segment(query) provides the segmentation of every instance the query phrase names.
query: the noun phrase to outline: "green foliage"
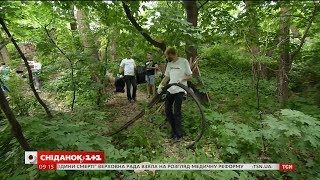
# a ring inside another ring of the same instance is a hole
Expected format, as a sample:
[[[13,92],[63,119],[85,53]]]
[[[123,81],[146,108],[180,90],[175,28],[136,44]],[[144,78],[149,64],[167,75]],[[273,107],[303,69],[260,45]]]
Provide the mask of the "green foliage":
[[[27,84],[29,83],[27,78],[22,79],[21,77],[11,72],[10,75],[10,79],[6,82],[9,88],[10,92],[8,93],[7,93],[9,98],[9,102],[11,105],[12,110],[19,116],[26,116],[30,114],[30,112],[34,111],[34,109],[38,107],[35,98],[29,96],[28,97],[26,92],[32,93],[28,90],[30,90],[30,86]]]
[[[97,126],[97,124],[103,124],[108,115],[104,112],[96,111],[90,108],[90,113],[84,113],[89,109],[82,109],[73,113],[75,115],[65,114],[57,114],[54,118],[49,121],[41,116],[37,117],[24,117],[18,119],[21,124],[24,133],[32,147],[39,151],[44,150],[54,150],[61,149],[69,151],[105,151],[107,161],[111,163],[123,162],[126,158],[135,157],[131,155],[142,154],[143,151],[139,148],[117,149],[111,142],[111,138],[103,136],[102,133],[110,130],[106,125],[101,126]],[[115,177],[117,173],[112,171],[106,172],[88,172],[42,171],[38,171],[35,166],[25,166],[23,159],[24,154],[16,140],[9,135],[10,130],[6,124],[3,124],[1,129],[5,132],[0,137],[0,138],[9,141],[8,145],[4,146],[1,146],[1,151],[8,152],[0,155],[4,160],[0,168],[3,170],[0,174],[1,177],[28,177],[32,179],[35,178],[53,178],[58,179],[65,176],[72,177],[79,177],[83,176],[92,177],[101,177],[106,176]],[[10,147],[10,152],[6,149]]]
[[[308,177],[313,178],[317,177],[319,173],[317,169],[313,164],[317,164],[320,163],[318,158],[319,154],[318,149],[320,145],[319,142],[320,138],[319,134],[320,130],[320,125],[319,120],[303,113],[298,111],[287,109],[282,109],[278,115],[277,113],[278,119],[274,116],[267,116],[264,123],[267,127],[262,132],[264,136],[270,143],[270,148],[268,145],[268,153],[272,159],[278,158],[277,159],[282,162],[292,162],[297,164],[300,168],[294,173],[289,174],[292,178],[299,179]],[[287,156],[283,156],[284,153]]]
[[[164,113],[154,113],[155,109],[148,111],[144,117],[129,128],[113,137],[104,136],[124,123],[113,121],[119,114],[117,107],[106,108],[104,103],[112,94],[110,84],[106,83],[106,71],[117,74],[120,60],[129,56],[126,52],[130,51],[138,66],[144,64],[147,52],[152,52],[155,62],[164,63],[163,52],[147,42],[140,32],[135,29],[125,15],[121,1],[57,1],[53,2],[37,1],[1,1],[1,16],[18,43],[30,42],[36,45],[36,55],[42,66],[41,78],[44,92],[40,93],[55,115],[51,120],[46,119],[30,90],[27,79],[14,75],[14,70],[22,63],[21,58],[12,44],[6,46],[10,55],[10,79],[7,83],[11,91],[5,94],[9,100],[10,106],[22,127],[23,132],[31,146],[38,150],[100,150],[105,152],[107,163],[137,163],[141,162],[162,163],[244,163],[260,162],[281,163],[295,163],[298,169],[294,172],[283,173],[278,171],[162,171],[138,173],[131,171],[38,171],[35,166],[24,165],[23,159],[24,153],[11,133],[11,128],[1,112],[0,119],[0,178],[5,179],[242,179],[317,179],[320,173],[317,167],[319,163],[320,129],[319,119],[320,93],[319,54],[320,48],[319,19],[317,15],[302,49],[295,57],[289,75],[291,94],[287,109],[281,109],[276,99],[277,89],[276,75],[280,54],[278,46],[279,28],[279,3],[258,1],[247,5],[248,1],[209,1],[200,8],[197,28],[187,22],[184,3],[171,1],[145,2],[128,2],[133,16],[146,32],[155,40],[177,48],[179,56],[185,57],[186,42],[195,45],[200,57],[201,80],[204,85],[200,88],[200,92],[207,92],[211,98],[211,102],[206,104],[207,127],[203,138],[194,150],[186,150],[183,144],[193,140],[199,132],[200,128],[198,109],[190,98],[183,102],[183,123],[184,141],[177,145],[169,144],[170,125],[164,122]],[[314,1],[291,1],[288,5],[291,14],[290,35],[290,50],[295,50],[298,46],[313,9]],[[267,78],[261,78],[257,88],[257,81],[252,76],[252,64],[257,61],[263,63],[266,68]],[[69,24],[77,21],[74,15],[74,6],[85,14],[84,24],[89,26],[83,29],[71,30]],[[71,104],[74,89],[76,93],[76,109],[72,112],[68,112]],[[249,54],[250,45],[259,48],[257,58]],[[51,37],[65,54],[61,53],[45,33],[45,25]],[[57,103],[69,109],[57,110]],[[90,47],[84,47],[84,38]],[[98,107],[96,102],[100,97],[101,103]],[[144,106],[146,102],[140,102],[138,106]],[[196,2],[199,7],[204,2]],[[55,99],[52,102],[48,96]],[[70,76],[73,69],[74,75]]]
[[[274,115],[267,115],[263,122],[257,122],[261,125],[256,128],[254,124],[242,123],[237,119],[236,114],[232,113],[227,113],[223,114],[212,111],[207,113],[209,124],[208,130],[210,133],[208,138],[214,137],[216,146],[219,151],[220,158],[228,162],[241,162],[245,163],[252,162],[263,162],[261,158],[261,154],[264,144],[266,149],[262,156],[266,156],[268,162],[287,162],[294,163],[299,167],[295,173],[289,173],[288,176],[295,179],[317,177],[318,170],[312,165],[319,163],[318,157],[319,153],[317,150],[320,145],[319,142],[319,138],[320,125],[319,120],[298,111],[288,109],[284,109]]]
[[[221,72],[221,71],[225,72],[230,70],[234,72],[249,72],[251,67],[250,60],[250,56],[242,51],[237,47],[229,44],[219,44],[217,45],[211,45],[208,47],[204,47],[201,51],[202,58],[204,59],[205,63],[205,65],[207,65],[211,67],[216,67],[215,70]]]

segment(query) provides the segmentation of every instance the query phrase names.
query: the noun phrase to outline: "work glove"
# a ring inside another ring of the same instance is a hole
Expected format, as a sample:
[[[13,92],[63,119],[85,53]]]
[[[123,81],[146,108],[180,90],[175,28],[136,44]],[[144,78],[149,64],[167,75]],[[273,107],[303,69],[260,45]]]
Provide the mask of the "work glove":
[[[158,94],[161,94],[162,92],[162,90],[164,86],[161,84],[159,85],[157,90]]]

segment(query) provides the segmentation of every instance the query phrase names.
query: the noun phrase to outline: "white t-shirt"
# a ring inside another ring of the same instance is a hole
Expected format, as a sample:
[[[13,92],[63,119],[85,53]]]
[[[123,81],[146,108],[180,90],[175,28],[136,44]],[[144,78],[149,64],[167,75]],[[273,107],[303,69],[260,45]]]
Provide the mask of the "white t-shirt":
[[[124,67],[124,75],[129,75],[134,76],[135,74],[135,61],[132,59],[123,59],[120,64],[120,67]]]
[[[166,76],[170,78],[169,84],[176,83],[183,78],[188,75],[191,75],[192,73],[189,63],[186,59],[179,57],[178,58],[175,62],[168,62],[167,65],[165,73],[165,77]],[[183,89],[177,86],[172,86],[167,90],[172,94],[182,92],[186,93],[187,92]],[[187,86],[187,81],[184,81],[180,83],[184,84],[183,85]]]
[[[35,62],[33,63],[34,67],[34,72],[36,72],[40,71],[42,66],[41,63],[37,62]]]

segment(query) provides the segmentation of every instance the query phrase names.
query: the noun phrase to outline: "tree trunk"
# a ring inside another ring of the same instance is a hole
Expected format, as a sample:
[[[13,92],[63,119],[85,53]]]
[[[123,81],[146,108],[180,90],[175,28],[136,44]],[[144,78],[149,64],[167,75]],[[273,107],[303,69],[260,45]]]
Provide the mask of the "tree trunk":
[[[280,34],[279,38],[280,44],[279,42],[280,52],[278,78],[278,94],[279,102],[284,106],[286,103],[288,99],[289,95],[289,89],[288,83],[289,85],[288,73],[290,69],[291,60],[290,59],[290,29],[290,23],[289,8],[287,7],[285,2],[281,3],[280,16]]]
[[[4,30],[9,38],[11,37],[11,40],[21,57],[23,59],[28,72],[29,82],[29,84],[37,100],[44,109],[46,112],[49,118],[51,118],[53,117],[49,109],[45,103],[42,100],[36,90],[34,86],[33,81],[32,72],[30,67],[26,58],[17,44],[15,40],[10,33],[5,24],[2,18],[0,18],[0,23],[2,26]]]
[[[193,27],[197,27],[198,19],[198,12],[197,1],[189,1],[185,0],[183,1],[185,9],[187,21],[191,23]],[[190,63],[191,62],[193,63],[198,55],[195,42],[195,39],[189,36],[188,35],[186,39],[186,43],[185,52],[186,50],[187,59],[189,60],[191,59]],[[199,76],[199,72],[197,68],[194,70],[194,74],[195,76]]]
[[[185,0],[183,1],[184,5],[186,14],[186,18],[188,22],[192,24],[193,27],[197,27],[198,23],[198,21],[199,9],[197,5],[197,1],[191,1]],[[197,47],[196,39],[195,39],[191,36],[187,36],[185,42],[186,40],[186,45],[185,50],[187,57],[188,61],[189,59],[190,64],[193,64],[195,62],[198,55],[196,45]],[[193,69],[193,74],[198,83],[194,84],[191,82],[187,83],[193,89],[195,93],[199,98],[201,102],[207,102],[210,100],[208,95],[209,94],[200,92],[196,87],[203,85],[202,81],[200,79],[200,72],[198,67]],[[195,65],[198,66],[198,63]]]
[[[12,129],[11,129],[14,136],[17,140],[23,149],[23,150],[28,151],[32,150],[26,139],[23,134],[21,127],[21,126],[17,120],[16,119],[13,113],[5,96],[3,91],[0,90],[0,104],[1,108],[4,113],[10,124]]]
[[[99,49],[97,44],[97,41],[92,33],[90,29],[88,17],[85,10],[79,9],[77,9],[76,14],[77,23],[78,25],[78,29],[80,33],[80,40],[83,46],[84,50],[84,52],[88,54],[92,59],[93,60],[99,60]]]
[[[111,46],[109,51],[110,57],[110,61],[113,62],[117,59],[117,40],[116,38],[119,34],[119,30],[118,28],[114,28],[112,29],[113,33],[111,34],[115,35],[111,38]]]
[[[0,62],[3,62],[7,64],[9,62],[10,58],[9,53],[5,45],[4,47],[0,49]],[[4,41],[4,37],[3,39],[1,32],[0,35],[0,40],[1,42]]]
[[[316,16],[319,11],[319,3],[314,3],[314,9],[310,17],[310,18],[300,42],[299,46],[295,50],[290,53],[290,15],[289,17],[290,12],[289,8],[287,6],[288,2],[280,2],[281,3],[280,16],[280,34],[279,43],[280,51],[281,51],[279,60],[278,81],[278,96],[279,100],[283,107],[284,106],[285,106],[289,97],[289,80],[288,75],[292,65],[295,56],[299,53],[303,46],[308,35],[308,33]]]
[[[82,44],[85,51],[89,48],[91,47],[91,45],[89,41],[89,23],[87,21],[87,17],[84,11],[82,10],[77,8],[76,12],[76,16],[78,28],[77,29],[79,30],[80,34],[80,40]]]
[[[74,109],[76,98],[76,84],[74,78],[74,63],[71,59],[66,56],[66,58],[68,58],[70,65],[71,71],[71,75],[72,87],[73,91],[72,98],[71,111],[75,110]],[[74,14],[75,8],[75,7],[73,4],[71,8],[72,9],[71,16],[71,20],[70,25],[72,32],[72,37],[75,38],[75,33],[77,30],[77,22],[75,18],[75,12]],[[73,51],[76,51],[76,48],[74,44],[73,47]],[[57,44],[56,46],[58,47]]]
[[[72,31],[76,31],[77,29],[78,24],[77,23],[75,11],[76,8],[75,7],[73,3],[70,8],[71,10],[70,14],[71,18],[70,27]]]
[[[99,89],[97,101],[96,105],[101,106],[102,99],[103,101],[106,93],[105,88],[107,84],[107,76],[108,58],[107,54],[109,45],[111,40],[107,39],[107,44],[106,44],[104,49],[103,52],[104,55],[102,55],[100,61],[104,62],[102,67],[101,78],[100,76],[102,85]]]
[[[100,78],[104,76],[104,75],[102,71],[100,70],[100,66],[97,66],[97,63],[99,63],[99,49],[100,43],[94,36],[90,29],[88,16],[86,11],[82,9],[77,9],[76,17],[77,19],[78,29],[80,33],[80,41],[82,42],[84,49],[85,54],[87,54],[90,59],[91,63],[90,67],[91,71],[91,79],[95,82],[101,86],[97,88],[97,101],[95,102],[100,102],[100,93],[103,80]]]

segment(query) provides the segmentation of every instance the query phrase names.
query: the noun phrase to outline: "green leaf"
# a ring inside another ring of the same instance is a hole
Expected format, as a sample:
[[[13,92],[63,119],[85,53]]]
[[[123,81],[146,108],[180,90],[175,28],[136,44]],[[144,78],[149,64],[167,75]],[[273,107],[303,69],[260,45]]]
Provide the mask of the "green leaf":
[[[63,170],[58,170],[56,171],[59,176],[63,177],[67,175],[67,172]]]
[[[238,153],[240,152],[236,149],[232,147],[228,147],[227,146],[226,151],[233,155]]]
[[[7,180],[25,180],[29,179],[28,175],[17,175],[19,176],[15,176],[7,178]]]
[[[306,165],[306,167],[313,167],[315,163],[312,159],[308,159]]]
[[[292,128],[288,130],[290,131],[286,131],[284,134],[288,137],[292,136],[296,136],[301,137],[301,131],[295,127]]]
[[[310,143],[311,145],[316,148],[320,146],[319,140],[313,137],[309,136],[307,136],[306,138],[305,136],[305,141],[311,142]]]
[[[1,130],[0,128],[0,133],[3,133],[9,126],[9,124],[6,124]]]

